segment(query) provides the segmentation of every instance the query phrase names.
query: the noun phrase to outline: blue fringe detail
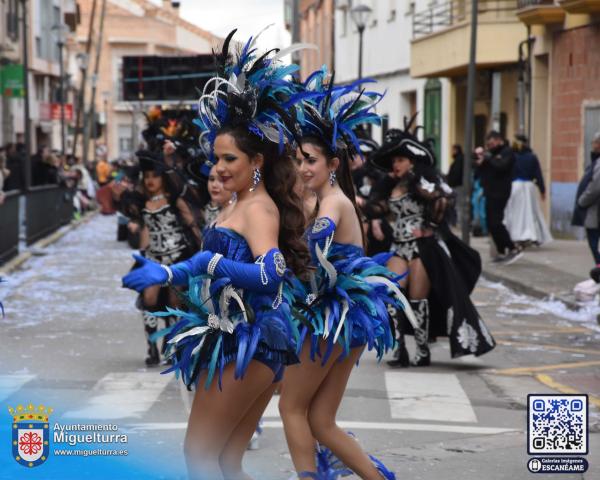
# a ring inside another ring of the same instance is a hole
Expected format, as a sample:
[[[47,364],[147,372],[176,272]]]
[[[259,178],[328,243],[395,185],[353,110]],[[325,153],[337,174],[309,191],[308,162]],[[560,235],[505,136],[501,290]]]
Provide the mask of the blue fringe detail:
[[[340,460],[335,455],[331,450],[323,445],[317,444],[316,451],[317,476],[313,478],[317,478],[320,480],[336,480],[341,477],[352,475],[354,472],[351,470]]]
[[[298,362],[296,351],[296,339],[300,339],[300,332],[289,320],[291,315],[288,300],[293,298],[293,293],[285,286],[283,290],[283,303],[274,311],[272,307],[272,295],[243,292],[243,310],[247,312],[249,322],[244,321],[242,310],[236,302],[230,301],[229,312],[219,312],[219,301],[223,288],[232,284],[229,279],[223,278],[212,281],[210,288],[210,299],[201,299],[202,285],[211,278],[206,275],[190,278],[188,291],[185,298],[189,308],[187,311],[169,308],[164,312],[156,312],[157,316],[175,315],[181,318],[177,323],[152,335],[151,341],[164,336],[168,342],[166,354],[174,362],[163,374],[175,372],[189,388],[196,383],[202,371],[208,372],[203,386],[208,389],[217,376],[219,389],[222,389],[222,379],[225,366],[231,362],[235,362],[235,379],[242,379],[251,361],[257,359],[273,364],[289,365]],[[236,322],[232,333],[208,326],[209,306],[213,308],[217,316],[227,314],[230,320]],[[175,338],[199,327],[202,329],[182,338]]]
[[[307,336],[311,335],[311,346],[310,357],[314,361],[318,356],[325,365],[333,350],[335,335],[342,317],[342,306],[346,301],[348,309],[337,343],[343,348],[343,356],[348,355],[351,348],[366,345],[369,350],[375,350],[378,360],[395,345],[388,314],[387,303],[401,310],[404,306],[392,293],[383,280],[390,281],[397,284],[401,277],[391,272],[370,258],[365,256],[361,248],[351,245],[346,245],[333,242],[326,258],[335,269],[337,277],[335,286],[329,287],[329,275],[324,265],[318,265],[315,277],[317,291],[313,292],[307,283],[295,282],[293,286],[296,299],[295,307],[305,319],[304,323],[295,318],[295,324],[301,333],[297,345],[299,352]],[[329,332],[324,353],[319,350],[319,341],[324,337],[326,329]],[[310,293],[315,295],[314,301],[307,307],[306,300]],[[312,247],[317,243],[321,246],[324,242],[320,238],[310,243]],[[312,258],[317,263],[316,254]],[[381,278],[382,282],[377,282],[377,277]]]
[[[381,461],[374,456],[373,455],[369,455],[369,457],[372,461],[374,465],[385,480],[396,480],[396,475],[388,469],[387,468]]]

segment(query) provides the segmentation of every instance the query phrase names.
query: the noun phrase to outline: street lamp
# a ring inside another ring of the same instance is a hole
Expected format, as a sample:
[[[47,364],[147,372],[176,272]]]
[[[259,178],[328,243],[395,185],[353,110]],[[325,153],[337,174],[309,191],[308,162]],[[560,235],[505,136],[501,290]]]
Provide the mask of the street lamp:
[[[54,25],[51,29],[56,37],[57,39],[57,45],[59,49],[59,71],[60,79],[59,83],[60,95],[60,103],[61,107],[60,111],[61,119],[61,152],[64,157],[66,151],[65,146],[65,100],[64,77],[64,72],[63,49],[66,42],[68,27],[63,24],[59,25]]]
[[[358,71],[358,79],[362,79],[362,68],[363,46],[363,35],[366,25],[371,14],[373,10],[368,6],[363,4],[359,4],[351,8],[350,13],[352,19],[358,30],[359,36],[359,48]]]
[[[77,142],[79,134],[81,119],[84,107],[85,82],[87,75],[87,70],[89,62],[89,55],[83,51],[76,54],[76,62],[81,74],[81,86],[77,98],[75,128],[72,149],[72,154],[75,155],[76,153]]]
[[[109,101],[111,98],[111,92],[109,91],[102,91],[101,95],[103,99],[104,115],[104,142],[106,147],[108,147],[108,105]]]

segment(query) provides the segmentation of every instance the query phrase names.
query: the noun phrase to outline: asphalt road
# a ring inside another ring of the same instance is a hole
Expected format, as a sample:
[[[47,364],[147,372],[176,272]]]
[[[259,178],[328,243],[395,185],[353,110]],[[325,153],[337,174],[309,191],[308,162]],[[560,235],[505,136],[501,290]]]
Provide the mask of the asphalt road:
[[[126,458],[66,458],[52,452],[46,464],[27,470],[12,459],[9,412],[0,426],[0,478],[185,478],[182,445],[191,396],[172,375],[159,375],[160,368],[147,369],[144,365],[145,345],[141,317],[134,307],[135,294],[120,288],[120,277],[131,267],[130,250],[116,240],[116,218],[98,216],[69,233],[11,274],[0,295],[7,309],[0,338],[0,399],[4,408],[30,402],[54,407],[53,424],[113,424],[128,437]],[[433,364],[430,368],[393,370],[367,353],[353,373],[338,418],[341,425],[353,432],[367,451],[383,460],[403,480],[479,480],[522,479],[534,477],[527,469],[527,395],[549,393],[590,393],[588,473],[560,477],[564,479],[600,478],[600,333],[591,321],[559,311],[549,313],[532,299],[516,296],[497,284],[479,283],[473,298],[499,345],[484,357],[450,360],[447,341],[443,339],[432,345]],[[274,398],[265,414],[260,450],[247,452],[246,469],[257,479],[288,479],[292,474],[291,464]]]

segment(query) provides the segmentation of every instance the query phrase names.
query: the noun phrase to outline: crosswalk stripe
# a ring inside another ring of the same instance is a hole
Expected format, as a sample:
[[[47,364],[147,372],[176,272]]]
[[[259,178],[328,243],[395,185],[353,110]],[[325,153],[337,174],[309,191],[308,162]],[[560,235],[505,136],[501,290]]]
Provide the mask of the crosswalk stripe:
[[[23,387],[27,383],[36,377],[36,375],[22,374],[16,374],[14,375],[0,375],[0,401],[4,400]]]
[[[152,370],[148,372],[112,372],[106,375],[96,383],[92,390],[93,396],[88,400],[83,408],[65,412],[64,417],[69,418],[96,419],[115,419],[131,417],[141,417],[146,411],[150,409],[167,385],[174,377],[170,375],[161,375]]]
[[[343,421],[336,422],[339,427],[346,430],[376,430],[399,431],[423,431],[457,433],[484,435],[492,435],[513,432],[519,432],[519,429],[487,427],[456,425],[412,423]],[[166,422],[162,423],[140,423],[126,425],[134,430],[154,431],[169,430],[182,430],[187,428],[187,423],[183,422]],[[282,422],[277,420],[268,420],[263,422],[262,428],[283,428]]]
[[[476,423],[477,419],[468,397],[455,374],[434,373],[396,372],[385,372],[385,382],[387,390],[392,419],[406,419],[451,422],[469,422]]]
[[[263,418],[280,418],[280,415],[278,407],[279,399],[279,395],[274,395],[270,400],[268,405],[263,414]]]

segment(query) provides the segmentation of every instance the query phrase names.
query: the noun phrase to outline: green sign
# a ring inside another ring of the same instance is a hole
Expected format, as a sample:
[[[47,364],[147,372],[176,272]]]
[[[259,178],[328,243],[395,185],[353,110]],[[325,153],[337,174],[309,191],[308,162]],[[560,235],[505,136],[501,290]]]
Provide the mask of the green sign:
[[[23,66],[19,64],[10,64],[1,69],[0,70],[0,85],[2,96],[14,98],[20,98],[24,97],[24,90],[25,86],[24,83]]]

